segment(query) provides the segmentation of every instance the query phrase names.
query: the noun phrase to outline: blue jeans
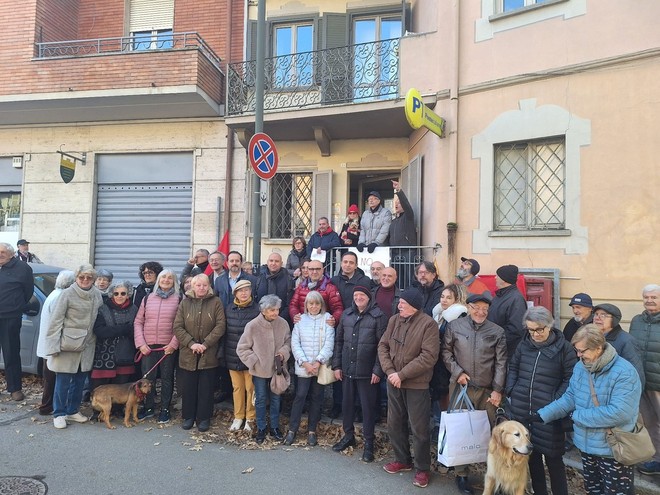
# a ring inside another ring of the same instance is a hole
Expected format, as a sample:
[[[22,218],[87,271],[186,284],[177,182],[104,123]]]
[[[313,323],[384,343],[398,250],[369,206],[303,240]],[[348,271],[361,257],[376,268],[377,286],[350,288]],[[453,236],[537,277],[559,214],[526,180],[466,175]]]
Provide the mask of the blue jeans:
[[[82,401],[83,391],[84,384],[89,372],[78,371],[77,373],[56,373],[53,404],[53,416],[56,417],[67,415],[72,415],[78,412]]]
[[[256,422],[259,430],[264,430],[267,428],[266,413],[266,404],[269,397],[270,399],[270,428],[279,428],[280,402],[280,396],[271,392],[270,387],[270,378],[264,378],[253,376],[253,381],[255,393],[255,400]]]

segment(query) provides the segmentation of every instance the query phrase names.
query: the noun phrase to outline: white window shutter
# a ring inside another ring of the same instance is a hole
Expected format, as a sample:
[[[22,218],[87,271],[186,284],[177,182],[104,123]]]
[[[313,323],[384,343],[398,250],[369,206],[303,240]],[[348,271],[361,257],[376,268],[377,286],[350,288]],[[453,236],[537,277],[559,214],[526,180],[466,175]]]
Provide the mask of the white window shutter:
[[[314,231],[319,217],[326,217],[332,222],[332,171],[323,171],[321,172],[315,172],[313,179],[313,199],[312,230]]]
[[[417,155],[401,170],[400,185],[412,207],[414,212],[417,235],[417,242],[419,246],[421,236],[421,232],[420,223],[422,215],[422,174],[423,156]]]
[[[148,31],[173,29],[174,13],[174,0],[130,0],[129,20],[130,30],[131,33]]]

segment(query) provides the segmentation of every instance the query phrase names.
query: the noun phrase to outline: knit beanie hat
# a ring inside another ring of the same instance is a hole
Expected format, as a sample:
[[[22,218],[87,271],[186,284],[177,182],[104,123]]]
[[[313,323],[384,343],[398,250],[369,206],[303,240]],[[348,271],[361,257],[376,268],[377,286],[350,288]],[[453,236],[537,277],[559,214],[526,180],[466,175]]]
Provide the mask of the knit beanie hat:
[[[368,296],[370,299],[372,295],[370,290],[367,288],[363,286],[356,286],[353,291],[353,293],[358,292],[362,292]]]
[[[611,315],[612,317],[612,327],[616,327],[620,323],[622,316],[620,309],[616,306],[608,303],[600,304],[593,308],[594,313],[599,309]]]
[[[356,204],[351,204],[348,210],[348,213],[358,213],[359,215],[359,210],[357,205]]]
[[[400,294],[400,298],[406,301],[410,305],[416,309],[419,310],[423,307],[423,297],[421,293],[418,289],[412,287],[405,290]]]
[[[370,193],[369,191],[368,197],[371,196],[375,196],[380,202],[382,199],[380,193],[377,191],[371,191]]]
[[[512,285],[516,284],[519,270],[517,266],[513,265],[505,265],[500,267],[496,270],[496,274],[504,281]]]

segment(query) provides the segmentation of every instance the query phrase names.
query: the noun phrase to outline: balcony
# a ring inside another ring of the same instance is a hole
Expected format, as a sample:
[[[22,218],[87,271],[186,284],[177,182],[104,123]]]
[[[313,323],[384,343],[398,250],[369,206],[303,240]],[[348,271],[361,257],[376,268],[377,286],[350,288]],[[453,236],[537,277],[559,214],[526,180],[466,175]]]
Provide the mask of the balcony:
[[[35,57],[25,66],[20,67],[21,74],[18,82],[0,89],[0,124],[33,124],[183,118],[205,118],[222,116],[224,109],[224,75],[221,68],[221,60],[197,33],[182,33],[171,33],[152,41],[141,37],[126,37],[37,43]]]
[[[265,59],[264,130],[276,140],[319,140],[319,133],[330,139],[393,137],[406,137],[412,132],[405,119],[403,102],[400,97],[399,78],[399,38],[381,41],[275,57]],[[227,65],[227,125],[248,134],[253,127],[255,105],[256,61],[246,61]]]

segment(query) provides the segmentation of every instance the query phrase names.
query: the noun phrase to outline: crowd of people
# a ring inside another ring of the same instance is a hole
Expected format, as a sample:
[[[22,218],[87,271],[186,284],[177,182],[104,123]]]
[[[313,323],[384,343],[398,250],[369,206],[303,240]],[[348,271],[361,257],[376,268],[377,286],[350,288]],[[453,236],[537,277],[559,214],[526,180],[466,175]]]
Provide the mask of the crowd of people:
[[[633,493],[634,469],[615,461],[605,437],[607,428],[632,429],[640,411],[656,448],[656,457],[637,467],[643,474],[660,475],[660,285],[647,285],[642,291],[644,311],[632,319],[628,333],[622,328],[620,308],[608,303],[595,305],[587,293],[576,294],[569,302],[575,317],[561,331],[548,308],[529,307],[517,285],[519,274],[515,264],[498,267],[494,294],[478,276],[481,267],[476,259],[464,258],[453,283],[445,286],[433,261],[418,262],[410,288],[398,290],[396,269],[375,262],[368,277],[357,265],[358,255],[346,249],[337,274],[326,273],[327,257],[334,247],[353,247],[370,252],[392,235],[392,225],[401,239],[412,241],[407,222],[396,221],[409,205],[404,195],[395,207],[401,210],[394,220],[375,191],[369,194],[369,207],[360,220],[359,209],[353,204],[341,233],[336,235],[325,218],[319,219],[319,229],[308,239],[295,237],[287,260],[274,251],[257,271],[248,270],[241,253],[197,250],[179,274],[152,260],[139,265],[139,285],[114,280],[111,272],[84,264],[73,271],[62,271],[43,307],[38,353],[44,360],[44,388],[40,414],[52,414],[55,428],[89,421],[80,411],[87,378],[91,389],[106,383],[125,383],[143,375],[161,380],[160,401],[151,393],[146,397],[138,418],[155,417],[159,401],[158,422],[169,423],[175,379],[182,396],[181,428],[208,431],[213,420],[214,392],[223,380],[233,400],[234,417],[228,431],[252,431],[258,444],[268,436],[289,446],[296,440],[304,407],[308,410],[307,445],[317,446],[317,427],[322,415],[326,387],[318,379],[321,369],[330,367],[333,375],[331,417],[342,417],[343,436],[331,449],[338,452],[357,445],[355,420],[362,422],[363,462],[374,461],[374,428],[379,418],[385,418],[394,459],[383,466],[389,474],[415,470],[412,483],[420,488],[429,485],[432,443],[455,388],[463,386],[476,409],[485,410],[493,424],[498,408],[528,427],[535,448],[529,462],[534,494],[547,494],[546,467],[553,495],[569,494],[562,454],[574,445],[581,452],[587,493]],[[0,340],[6,366],[7,388],[14,400],[22,400],[20,369],[13,352],[17,342],[22,309],[32,295],[31,269],[9,244],[0,244]],[[280,429],[281,395],[270,386],[271,378],[290,367],[293,373],[293,403],[286,432]],[[454,467],[459,492],[473,494],[467,465]]]

